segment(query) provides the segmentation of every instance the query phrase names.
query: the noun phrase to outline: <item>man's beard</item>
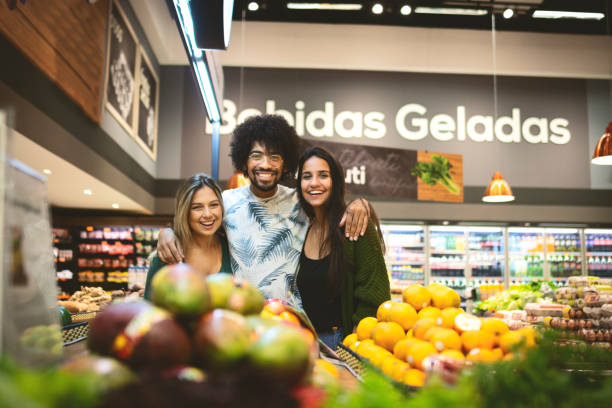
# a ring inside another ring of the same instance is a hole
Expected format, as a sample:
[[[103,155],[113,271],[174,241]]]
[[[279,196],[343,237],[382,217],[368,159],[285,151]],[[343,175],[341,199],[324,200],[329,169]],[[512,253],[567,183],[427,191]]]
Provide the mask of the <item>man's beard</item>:
[[[272,174],[273,180],[270,185],[261,185],[258,181],[255,173],[262,170],[256,169],[249,173],[248,172],[248,177],[252,185],[259,190],[264,192],[268,192],[274,190],[277,186],[280,180],[280,177],[278,177],[278,171],[268,171]]]

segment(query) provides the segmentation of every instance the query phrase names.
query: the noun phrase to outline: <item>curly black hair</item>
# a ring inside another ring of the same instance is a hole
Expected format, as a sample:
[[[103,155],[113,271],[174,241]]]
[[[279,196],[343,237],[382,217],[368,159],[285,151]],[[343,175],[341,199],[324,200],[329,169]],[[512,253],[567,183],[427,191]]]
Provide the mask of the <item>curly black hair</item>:
[[[283,178],[285,178],[293,173],[297,168],[300,149],[300,139],[293,126],[288,123],[284,117],[277,115],[265,114],[251,117],[246,120],[235,128],[230,146],[230,155],[235,169],[244,171],[246,177],[246,166],[249,154],[254,143],[258,142],[264,145],[268,149],[272,149],[278,152],[282,156],[284,163]]]

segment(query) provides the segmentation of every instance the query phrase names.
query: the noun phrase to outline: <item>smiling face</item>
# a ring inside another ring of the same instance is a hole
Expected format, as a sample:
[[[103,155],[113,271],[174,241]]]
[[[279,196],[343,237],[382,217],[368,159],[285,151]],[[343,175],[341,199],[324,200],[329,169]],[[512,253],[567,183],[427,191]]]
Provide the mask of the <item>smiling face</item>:
[[[324,160],[316,156],[312,156],[303,164],[300,187],[305,201],[315,209],[324,205],[330,197],[332,190],[332,182],[329,164]]]
[[[267,148],[259,142],[254,142],[247,161],[247,174],[251,184],[251,190],[257,196],[263,198],[271,197],[276,192],[276,188],[282,176],[284,163],[282,157],[278,152]]]
[[[218,230],[222,223],[223,213],[221,202],[219,198],[211,188],[205,186],[196,191],[193,196],[190,206],[189,213],[189,226],[194,236],[208,236],[212,235]]]

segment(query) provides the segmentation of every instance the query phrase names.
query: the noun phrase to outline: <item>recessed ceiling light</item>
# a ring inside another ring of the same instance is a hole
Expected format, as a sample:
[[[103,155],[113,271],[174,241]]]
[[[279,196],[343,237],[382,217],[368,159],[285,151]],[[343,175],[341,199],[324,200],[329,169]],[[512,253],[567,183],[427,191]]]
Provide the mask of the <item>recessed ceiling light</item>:
[[[453,15],[457,15],[476,16],[487,15],[488,11],[484,9],[464,8],[449,8],[427,7],[416,7],[415,13],[424,14],[436,14]]]
[[[349,3],[335,3],[337,4],[323,3],[291,2],[287,4],[287,8],[297,10],[339,10],[344,11],[357,10],[361,10],[363,6],[361,4]]]
[[[117,203],[113,203],[112,206],[112,208],[117,209],[119,208],[119,204]]]
[[[251,11],[257,11],[259,8],[259,4],[257,2],[253,1],[248,4],[248,10]]]
[[[375,3],[372,7],[372,13],[377,14],[382,14],[382,13],[384,10],[383,5],[379,3]]]
[[[405,5],[401,7],[400,12],[403,15],[407,15],[411,14],[412,10],[412,7],[408,5]]]
[[[601,20],[606,16],[603,13],[587,12],[557,11],[549,10],[536,10],[532,15],[533,18],[537,18],[558,19],[563,18],[584,19]]]
[[[88,195],[92,195],[92,193],[93,195],[92,190],[88,189],[84,189],[83,192],[83,194]]]
[[[52,171],[49,169],[43,169],[43,171],[42,169],[43,173],[48,175],[52,174]]]
[[[442,224],[445,225],[449,225],[449,221],[443,221]]]
[[[513,17],[514,15],[514,10],[510,8],[504,9],[503,16],[505,19],[509,19]]]

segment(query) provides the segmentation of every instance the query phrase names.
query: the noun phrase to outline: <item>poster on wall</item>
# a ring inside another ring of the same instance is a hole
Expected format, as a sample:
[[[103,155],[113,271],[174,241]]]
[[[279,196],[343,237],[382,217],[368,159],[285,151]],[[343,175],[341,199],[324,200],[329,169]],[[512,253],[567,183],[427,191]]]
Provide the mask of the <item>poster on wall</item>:
[[[384,198],[448,202],[463,202],[463,179],[462,156],[456,154],[436,153],[404,149],[396,149],[353,144],[326,142],[316,140],[306,139],[303,142],[303,150],[315,146],[322,147],[329,151],[338,159],[344,170],[346,191],[351,195]]]
[[[417,200],[451,202],[463,202],[463,164],[462,156],[457,154],[439,153],[424,151],[418,151],[417,158],[417,163],[412,167],[411,174],[417,177]]]
[[[107,66],[105,90],[105,106],[117,121],[121,124],[128,134],[134,136],[135,101],[138,66],[138,44],[134,33],[125,15],[115,0],[111,3],[107,57]]]
[[[154,160],[156,159],[157,143],[158,99],[159,90],[159,82],[157,77],[147,56],[142,47],[140,47],[140,61],[137,80],[138,86],[136,109],[136,139],[150,157]]]

